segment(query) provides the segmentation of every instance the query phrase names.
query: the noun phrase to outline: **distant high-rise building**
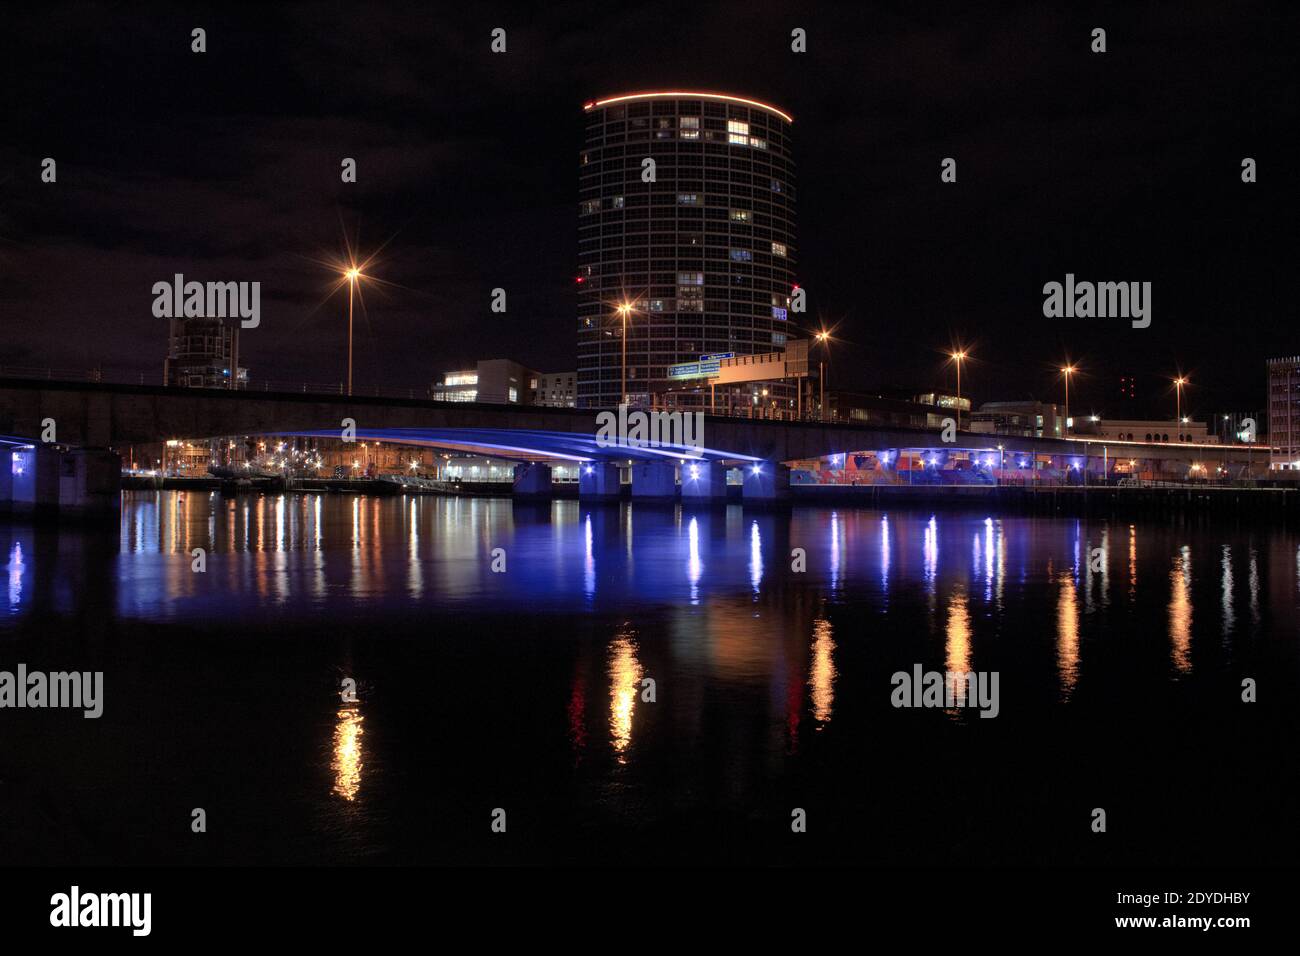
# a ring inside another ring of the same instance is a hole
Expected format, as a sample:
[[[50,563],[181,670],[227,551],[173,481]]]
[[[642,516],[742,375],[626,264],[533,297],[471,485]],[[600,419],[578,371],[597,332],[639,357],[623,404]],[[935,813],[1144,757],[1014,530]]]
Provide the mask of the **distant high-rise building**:
[[[238,367],[239,325],[233,322],[229,327],[221,318],[172,318],[169,327],[168,354],[164,361],[163,383],[175,387],[240,389],[247,386],[247,369]]]
[[[1267,377],[1268,441],[1274,451],[1270,467],[1288,470],[1300,469],[1300,356],[1267,360],[1266,365]]]
[[[788,318],[796,282],[795,172],[791,144],[792,118],[776,107],[738,96],[685,92],[648,92],[609,97],[585,104],[586,136],[579,158],[579,208],[577,404],[581,407],[615,407],[622,399],[624,367],[629,403],[643,405],[707,400],[709,390],[698,388],[701,356],[750,355],[782,349],[790,335]],[[772,383],[771,399],[795,407],[794,383]],[[627,323],[626,359],[621,337]]]

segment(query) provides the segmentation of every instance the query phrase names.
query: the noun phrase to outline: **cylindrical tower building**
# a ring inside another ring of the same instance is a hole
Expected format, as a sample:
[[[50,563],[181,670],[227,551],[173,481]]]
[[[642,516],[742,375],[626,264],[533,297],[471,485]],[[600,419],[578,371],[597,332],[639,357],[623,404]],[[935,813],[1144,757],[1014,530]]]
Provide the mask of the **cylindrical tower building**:
[[[629,405],[707,405],[710,391],[690,366],[706,356],[782,351],[788,335],[790,302],[796,283],[795,175],[791,146],[792,117],[773,106],[735,95],[667,90],[612,96],[585,104],[586,136],[580,155],[577,400],[580,407],[614,407],[622,400],[624,378]],[[794,387],[773,384],[762,403],[794,404]]]

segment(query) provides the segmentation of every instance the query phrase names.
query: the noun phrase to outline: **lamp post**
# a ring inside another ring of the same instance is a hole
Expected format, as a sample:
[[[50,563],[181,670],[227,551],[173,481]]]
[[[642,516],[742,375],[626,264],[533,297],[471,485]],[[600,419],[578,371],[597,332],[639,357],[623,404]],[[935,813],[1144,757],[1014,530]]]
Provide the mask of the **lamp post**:
[[[966,356],[965,350],[958,350],[951,353],[951,357],[956,364],[956,405],[958,429],[960,428],[961,412],[961,364]]]
[[[627,373],[627,324],[628,316],[632,310],[632,306],[630,302],[625,301],[617,306],[617,311],[620,315],[622,324],[621,333],[622,359],[621,392],[621,403],[626,405],[628,400],[626,385]]]
[[[1064,377],[1065,387],[1065,403],[1064,410],[1065,414],[1064,435],[1068,436],[1070,427],[1069,404],[1069,386],[1070,376],[1075,372],[1075,368],[1072,364],[1068,364],[1061,369]]]
[[[353,392],[353,301],[357,282],[362,275],[360,271],[355,265],[343,273],[349,284],[348,309],[348,357],[347,380],[347,395],[351,396]]]
[[[823,357],[819,362],[819,387],[820,391],[819,412],[819,419],[825,421],[825,361]],[[829,348],[828,344],[830,337],[830,333],[824,329],[816,334],[815,339],[818,343],[822,345],[828,355]]]
[[[1176,387],[1176,423],[1182,423],[1181,408],[1181,389],[1187,382],[1187,378],[1180,376],[1173,381]]]

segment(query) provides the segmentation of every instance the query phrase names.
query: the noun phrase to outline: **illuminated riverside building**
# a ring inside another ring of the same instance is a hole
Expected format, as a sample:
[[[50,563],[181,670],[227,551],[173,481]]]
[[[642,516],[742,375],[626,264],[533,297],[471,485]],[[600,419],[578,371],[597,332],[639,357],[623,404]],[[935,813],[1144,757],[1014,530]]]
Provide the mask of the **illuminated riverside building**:
[[[630,405],[691,405],[709,402],[709,390],[687,367],[706,356],[749,355],[781,351],[792,334],[789,321],[798,253],[791,118],[775,106],[732,95],[672,91],[635,93],[595,100],[585,105],[586,136],[579,158],[578,358],[577,406],[614,407],[622,398],[624,369]],[[797,396],[794,382],[773,382],[764,398],[775,407],[794,409]],[[626,359],[622,332],[627,324]]]
[[[500,404],[533,404],[551,407],[574,407],[575,374],[571,372],[538,372],[512,360],[503,359],[479,360],[475,368],[447,372],[430,387],[430,396],[434,401],[491,403]]]
[[[479,360],[473,369],[447,372],[431,389],[431,397],[437,401],[494,403],[499,404],[530,404],[532,400],[530,392],[537,373],[518,362],[506,359]]]
[[[1272,447],[1271,468],[1279,470],[1300,470],[1300,356],[1270,359],[1267,362],[1268,437]]]

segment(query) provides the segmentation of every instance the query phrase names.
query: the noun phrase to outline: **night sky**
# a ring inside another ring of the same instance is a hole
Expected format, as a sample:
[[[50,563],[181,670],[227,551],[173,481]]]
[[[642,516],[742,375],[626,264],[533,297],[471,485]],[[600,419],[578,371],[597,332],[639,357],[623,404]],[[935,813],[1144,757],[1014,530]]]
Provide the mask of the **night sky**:
[[[1295,308],[1298,6],[1231,3],[1009,5],[689,3],[583,5],[182,4],[36,5],[7,11],[0,51],[4,127],[0,151],[0,366],[103,367],[106,378],[160,377],[167,322],[152,315],[152,285],[179,272],[193,279],[262,282],[262,327],[243,333],[241,357],[253,380],[338,382],[345,373],[346,303],[321,260],[341,257],[345,234],[366,254],[384,246],[369,270],[392,286],[367,286],[357,334],[357,385],[424,388],[439,372],[489,357],[512,357],[547,371],[573,369],[578,158],[584,100],[652,88],[708,89],[765,99],[793,114],[799,181],[800,276],[811,303],[806,325],[837,324],[832,386],[952,387],[942,354],[956,341],[974,350],[962,384],[977,401],[1034,397],[1060,401],[1059,366],[1067,355],[1082,368],[1071,390],[1071,410],[1117,415],[1115,377],[1136,375],[1143,411],[1172,417],[1172,374],[1191,375],[1187,406],[1193,414],[1262,408],[1265,357],[1300,354]],[[1153,325],[1141,331],[1122,319],[1044,319],[1042,285],[1070,272],[1080,279],[1153,282]],[[341,158],[358,159],[359,183],[340,183]],[[940,183],[941,158],[958,160],[958,183]],[[40,160],[58,160],[58,184],[40,182]],[[509,312],[489,311],[491,288],[507,289]],[[1093,27],[1107,29],[1107,54],[1089,52]],[[508,53],[490,53],[490,31],[507,29]],[[1241,159],[1258,160],[1258,183],[1241,183]],[[792,28],[807,30],[808,53],[790,52]],[[207,53],[190,52],[193,27],[207,29]]]

